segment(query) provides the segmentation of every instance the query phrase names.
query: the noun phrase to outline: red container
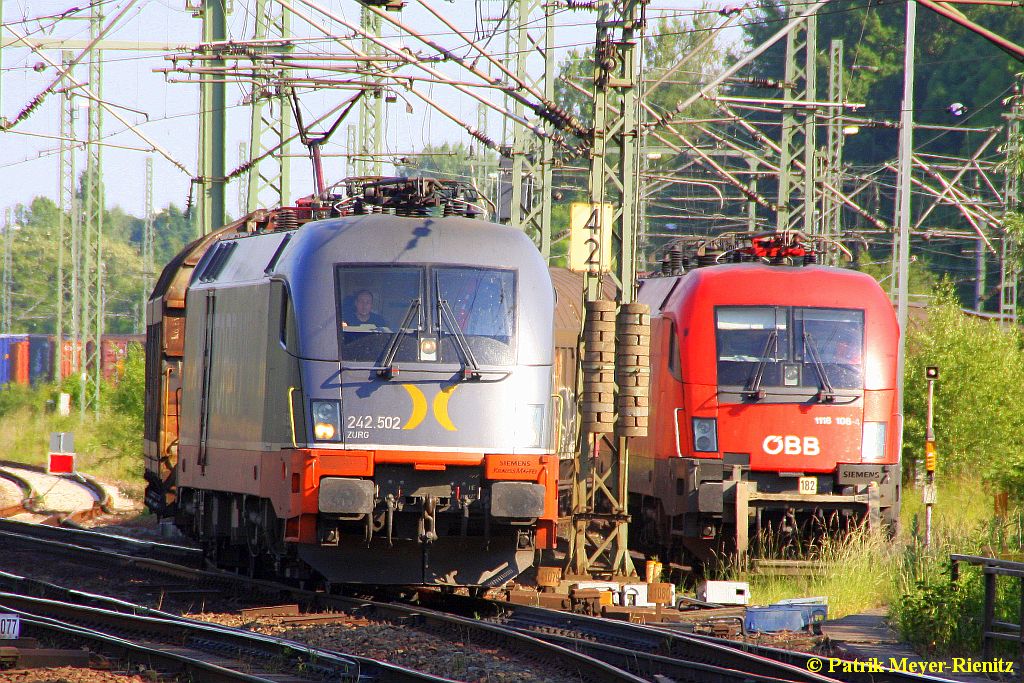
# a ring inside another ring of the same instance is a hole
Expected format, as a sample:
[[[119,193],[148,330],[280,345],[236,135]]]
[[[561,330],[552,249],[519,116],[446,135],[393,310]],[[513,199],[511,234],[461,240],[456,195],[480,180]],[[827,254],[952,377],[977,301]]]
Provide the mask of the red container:
[[[101,368],[103,377],[109,381],[117,381],[123,374],[125,361],[129,345],[135,343],[140,345],[144,344],[145,335],[106,335],[101,342]]]
[[[81,370],[81,342],[72,340],[64,339],[61,345],[61,376],[66,377],[79,374]]]
[[[15,342],[11,346],[10,373],[10,382],[27,386],[29,382],[30,352],[28,340]]]

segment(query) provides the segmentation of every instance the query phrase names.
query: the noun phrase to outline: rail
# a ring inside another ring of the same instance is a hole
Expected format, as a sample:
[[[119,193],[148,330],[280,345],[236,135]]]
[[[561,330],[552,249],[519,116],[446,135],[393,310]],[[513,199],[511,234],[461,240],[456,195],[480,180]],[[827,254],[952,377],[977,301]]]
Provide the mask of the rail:
[[[49,475],[44,467],[14,461],[0,460],[0,477],[13,482],[22,489],[24,498],[21,504],[3,510],[2,516],[14,515],[24,511],[33,513],[46,514],[42,500],[42,493],[36,489],[29,477],[30,475],[52,477],[56,480],[61,480],[85,489],[93,499],[91,508],[62,513],[51,516],[50,523],[68,520],[75,522],[83,522],[94,518],[101,514],[110,512],[110,500],[108,492],[94,477],[77,473],[70,475]]]
[[[0,537],[9,534],[31,535],[35,539],[46,539],[63,544],[70,542],[82,547],[100,550],[105,550],[141,558],[164,561],[187,566],[200,567],[204,566],[204,558],[200,549],[192,547],[135,538],[88,529],[81,528],[66,520],[61,526],[46,526],[18,520],[0,519]]]
[[[144,635],[150,640],[168,636],[172,643],[189,645],[198,653],[209,651],[224,656],[228,653],[242,653],[251,668],[253,659],[267,661],[271,668],[291,668],[300,674],[307,672],[319,678],[340,681],[387,681],[395,683],[450,683],[448,679],[362,656],[319,648],[287,639],[191,619],[133,603],[0,572],[0,587],[14,592],[0,592],[0,605],[27,618],[27,623],[34,625],[62,624],[65,629],[78,628],[73,634],[106,646],[113,640],[119,641],[129,654],[134,650],[150,650],[121,636],[96,629],[113,629],[133,637]],[[188,656],[178,648],[155,647],[153,656],[177,658],[186,666],[185,673],[200,673],[193,680],[213,680],[202,657]],[[217,671],[219,679],[235,681],[268,680],[261,677],[247,677],[221,665]],[[88,632],[73,622],[89,623]]]
[[[951,582],[955,586],[959,580],[961,563],[982,567],[984,587],[984,600],[982,626],[982,659],[986,661],[992,659],[992,649],[996,640],[1011,641],[1017,643],[1017,654],[1016,669],[1018,681],[1024,678],[1024,603],[1024,563],[982,556],[951,554]],[[1016,578],[1020,592],[1020,602],[1018,608],[1018,624],[996,620],[997,579],[1001,576]]]
[[[83,547],[105,545],[110,541],[88,543],[81,534],[70,544],[63,544],[59,551],[97,556],[192,580],[244,586],[247,592],[286,595],[310,608],[318,607],[435,630],[471,634],[474,641],[489,641],[533,657],[568,664],[577,670],[585,681],[624,681],[644,677],[666,676],[681,681],[694,682],[712,680],[729,683],[763,682],[784,680],[796,683],[827,683],[836,679],[852,683],[919,683],[943,679],[889,670],[873,673],[837,673],[829,677],[809,671],[808,662],[814,655],[791,652],[606,619],[453,595],[425,589],[418,591],[415,605],[306,591],[268,581],[254,580],[220,571],[202,571],[139,556],[124,556],[106,549]],[[58,542],[52,538],[30,538],[28,533],[5,532],[0,527],[0,535],[11,541],[29,541],[58,550]],[[132,553],[146,554],[141,546]]]
[[[644,625],[505,602],[445,595],[423,589],[419,597],[425,602],[437,600],[442,609],[453,609],[499,620],[508,625],[528,630],[538,637],[557,637],[572,633],[586,640],[629,650],[632,654],[632,667],[642,673],[651,670],[651,665],[664,666],[671,660],[673,669],[680,664],[725,668],[733,673],[743,672],[750,681],[766,678],[791,681],[795,683],[819,683],[836,680],[852,683],[938,683],[948,679],[885,668],[879,671],[838,671],[827,676],[811,672],[810,660],[823,658],[818,655],[688,633],[680,633],[669,627]],[[728,674],[717,679],[728,681]],[[692,680],[687,675],[679,680]]]
[[[492,642],[512,652],[543,662],[551,662],[583,680],[599,683],[644,683],[642,679],[600,659],[498,624],[457,616],[415,606],[339,596],[299,589],[279,583],[245,577],[218,570],[202,570],[153,559],[124,554],[106,547],[108,541],[88,543],[81,535],[61,541],[54,538],[55,529],[40,532],[25,524],[19,531],[0,530],[0,536],[10,543],[30,543],[43,546],[52,551],[108,561],[199,582],[229,586],[237,590],[243,587],[248,594],[291,595],[293,599],[313,607],[341,609],[395,623],[458,634],[475,642]],[[47,591],[68,591],[60,599],[72,599],[76,603],[85,603],[87,594],[47,584]],[[386,666],[383,662],[362,659],[349,653],[340,653],[347,658],[359,661],[364,671],[369,665]],[[128,605],[124,601],[91,595],[89,599],[106,601],[108,609],[123,609],[115,605]],[[0,572],[0,585],[22,578]],[[161,618],[192,622],[182,617],[160,613]],[[423,680],[434,680],[427,674],[413,672]],[[400,680],[389,673],[385,680]],[[146,614],[155,615],[156,610],[147,610]]]

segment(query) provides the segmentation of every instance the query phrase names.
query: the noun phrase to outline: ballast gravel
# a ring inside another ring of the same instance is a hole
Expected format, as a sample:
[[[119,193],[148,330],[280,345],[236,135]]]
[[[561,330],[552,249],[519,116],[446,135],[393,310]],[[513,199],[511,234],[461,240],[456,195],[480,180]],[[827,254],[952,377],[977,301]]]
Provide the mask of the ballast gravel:
[[[552,662],[542,662],[515,657],[489,646],[457,641],[407,627],[355,618],[347,623],[294,626],[271,616],[248,621],[237,615],[209,614],[191,614],[192,618],[243,628],[304,643],[312,646],[375,659],[468,683],[579,683],[580,679],[558,671]]]
[[[0,670],[0,683],[149,683],[160,679],[130,674],[122,674],[114,672],[86,668],[59,667],[46,669],[22,669]]]

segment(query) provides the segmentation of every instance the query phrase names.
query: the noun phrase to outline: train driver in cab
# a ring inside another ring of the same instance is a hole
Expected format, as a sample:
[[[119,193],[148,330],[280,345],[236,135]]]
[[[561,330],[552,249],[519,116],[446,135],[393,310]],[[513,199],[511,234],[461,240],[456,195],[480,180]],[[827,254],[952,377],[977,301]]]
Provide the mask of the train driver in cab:
[[[343,329],[366,330],[375,330],[387,328],[387,320],[381,315],[373,311],[374,301],[374,294],[369,289],[361,289],[355,293],[352,304],[345,308],[342,325]]]

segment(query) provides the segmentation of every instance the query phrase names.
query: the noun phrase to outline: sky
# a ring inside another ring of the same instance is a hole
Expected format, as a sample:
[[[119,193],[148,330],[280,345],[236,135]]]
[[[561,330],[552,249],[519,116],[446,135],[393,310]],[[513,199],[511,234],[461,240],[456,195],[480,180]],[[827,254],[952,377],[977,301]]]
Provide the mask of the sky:
[[[196,84],[172,82],[183,77],[153,71],[171,66],[165,52],[105,51],[103,99],[119,108],[120,114],[194,174],[197,164],[199,89]],[[34,112],[11,131],[0,133],[0,209],[27,202],[37,195],[58,197],[59,96],[50,94]],[[103,161],[108,206],[118,206],[139,217],[145,212],[145,159],[154,158],[154,203],[157,210],[172,203],[183,208],[189,195],[190,177],[161,155],[140,151],[150,146],[105,112]],[[200,39],[201,22],[186,5],[200,0],[136,0],[106,38],[115,41],[152,41],[176,45],[194,44]],[[397,157],[442,142],[472,142],[463,130],[410,94],[386,106],[385,150]],[[37,38],[89,39],[88,0],[2,0],[4,28]],[[56,78],[57,71],[34,51],[14,44],[3,49],[0,70],[0,114],[11,120]],[[505,6],[501,0],[423,0],[460,29],[486,42]],[[248,143],[250,118],[246,86],[232,82],[227,86],[228,128],[226,151],[229,171],[239,163],[239,143]],[[556,42],[560,59],[572,48],[584,49],[594,43],[594,13],[562,11],[557,15]],[[471,56],[463,41],[413,0],[396,17],[446,47]],[[416,85],[463,121],[477,125],[477,102],[446,85],[422,83]],[[352,95],[350,90],[332,90],[302,93],[301,102],[306,120],[315,119]],[[256,0],[232,0],[228,36],[235,40],[251,39]],[[340,129],[324,149],[326,177],[335,181],[348,175],[344,158],[329,155],[344,153],[348,135]],[[299,145],[292,148],[293,196],[303,196],[312,192],[310,164]],[[316,4],[356,25],[359,21],[359,7],[355,0],[324,0]],[[648,15],[668,14],[684,17],[696,6],[691,0],[662,0]],[[382,31],[389,42],[432,55],[431,48],[389,26]],[[350,30],[296,0],[289,0],[334,34],[349,35]],[[293,34],[300,38],[322,37],[320,32],[298,17],[293,19]],[[80,97],[75,138],[86,138],[87,101]],[[102,0],[105,18],[113,17],[130,5],[130,0]],[[237,182],[227,189],[227,211],[234,216],[241,214]],[[488,117],[488,134],[499,141],[502,137],[501,116],[492,111]],[[500,57],[505,52],[504,35],[490,37],[489,50]],[[320,52],[327,50],[329,43],[306,41],[298,49]],[[447,74],[467,80],[467,72],[451,64],[438,67]],[[78,80],[87,81],[88,73],[84,63],[74,71]],[[60,51],[45,51],[50,60],[60,63]],[[501,101],[495,92],[480,90],[493,103]],[[84,153],[75,157],[79,174],[84,166]],[[402,73],[418,73],[407,67]]]

